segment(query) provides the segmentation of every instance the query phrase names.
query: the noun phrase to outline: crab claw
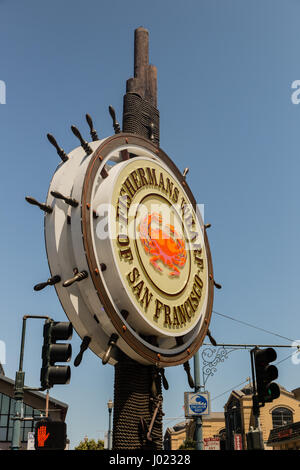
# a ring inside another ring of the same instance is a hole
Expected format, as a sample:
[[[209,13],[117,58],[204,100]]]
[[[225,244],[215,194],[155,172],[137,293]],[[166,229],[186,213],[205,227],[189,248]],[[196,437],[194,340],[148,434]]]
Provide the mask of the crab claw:
[[[150,262],[154,267],[156,269],[161,272],[162,272],[162,268],[159,266],[158,265],[156,262],[157,259],[160,259],[157,257],[152,257],[150,260]]]
[[[175,267],[177,266],[173,266],[173,270],[174,269],[169,275],[173,277],[178,277],[180,275],[180,271]]]

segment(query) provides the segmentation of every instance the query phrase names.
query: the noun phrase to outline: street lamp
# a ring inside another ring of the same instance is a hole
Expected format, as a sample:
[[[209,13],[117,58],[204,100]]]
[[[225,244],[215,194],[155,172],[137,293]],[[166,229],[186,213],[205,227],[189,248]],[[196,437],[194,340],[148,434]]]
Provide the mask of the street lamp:
[[[112,400],[109,400],[107,404],[109,415],[109,421],[108,438],[108,450],[112,450],[112,437],[111,420],[112,416],[113,402]]]

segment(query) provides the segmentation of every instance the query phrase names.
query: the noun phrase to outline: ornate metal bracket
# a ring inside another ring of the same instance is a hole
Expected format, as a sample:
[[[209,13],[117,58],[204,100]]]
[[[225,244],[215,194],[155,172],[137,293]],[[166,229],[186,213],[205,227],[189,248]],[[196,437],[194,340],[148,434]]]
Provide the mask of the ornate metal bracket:
[[[221,347],[209,347],[204,349],[201,353],[202,363],[202,367],[203,385],[205,386],[207,381],[209,377],[211,377],[216,373],[218,364],[223,362],[227,359],[229,354],[234,351],[242,348],[226,348],[223,346]]]

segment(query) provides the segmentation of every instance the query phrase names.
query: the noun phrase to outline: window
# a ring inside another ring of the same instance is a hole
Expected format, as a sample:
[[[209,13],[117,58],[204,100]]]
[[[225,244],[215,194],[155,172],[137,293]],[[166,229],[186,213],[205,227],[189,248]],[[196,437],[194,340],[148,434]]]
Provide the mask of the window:
[[[11,441],[12,439],[13,422],[12,418],[15,412],[15,399],[11,398],[4,394],[0,393],[0,441]],[[34,421],[28,420],[25,421],[21,421],[21,441],[26,442],[28,437],[28,432],[34,431]],[[28,418],[32,417],[37,414],[35,410],[31,407],[24,404],[23,407],[24,417]],[[40,414],[40,411],[37,412]]]
[[[272,411],[272,418],[273,428],[293,423],[293,413],[289,409],[282,407],[278,407]]]

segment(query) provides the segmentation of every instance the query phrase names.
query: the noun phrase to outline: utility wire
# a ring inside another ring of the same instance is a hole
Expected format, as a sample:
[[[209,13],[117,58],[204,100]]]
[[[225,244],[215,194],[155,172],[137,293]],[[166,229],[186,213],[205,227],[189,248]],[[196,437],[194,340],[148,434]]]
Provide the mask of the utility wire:
[[[247,379],[239,384],[236,385],[225,391],[219,395],[215,397],[214,397],[210,400],[212,401],[216,399],[219,398],[225,394],[232,391],[233,390],[249,381],[250,380],[249,377]]]
[[[298,349],[291,354],[285,358],[274,364],[276,365],[276,366],[288,359],[292,357],[294,355],[299,353],[299,350]]]
[[[256,329],[281,338],[293,342],[294,340],[278,334],[262,328],[256,326],[251,324],[237,319],[228,315],[223,314],[214,310],[213,309],[213,313],[215,313],[215,314],[231,320],[239,323],[249,327],[254,328]]]
[[[216,399],[219,398],[225,394],[231,391],[244,384],[247,382],[249,382],[250,378],[247,379],[239,384],[236,385],[225,391],[219,395],[215,397],[214,397],[210,400],[212,401]],[[275,363],[276,366],[287,360],[293,356],[294,355],[298,353],[299,353],[298,348],[297,351],[295,351],[291,354],[285,358]]]

